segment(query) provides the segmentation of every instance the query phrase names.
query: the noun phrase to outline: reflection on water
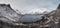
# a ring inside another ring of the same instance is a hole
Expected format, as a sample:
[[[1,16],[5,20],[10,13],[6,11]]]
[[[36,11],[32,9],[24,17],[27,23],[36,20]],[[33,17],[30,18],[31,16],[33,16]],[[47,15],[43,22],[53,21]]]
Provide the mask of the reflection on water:
[[[23,16],[20,20],[22,22],[34,22],[38,20],[41,20],[42,18],[41,19],[42,15],[32,14],[27,14]]]

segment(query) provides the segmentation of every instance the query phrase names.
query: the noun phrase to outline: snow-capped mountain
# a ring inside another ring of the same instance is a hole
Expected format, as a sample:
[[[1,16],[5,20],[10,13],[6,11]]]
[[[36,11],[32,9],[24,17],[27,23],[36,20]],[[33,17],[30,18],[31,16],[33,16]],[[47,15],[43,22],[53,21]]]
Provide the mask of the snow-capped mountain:
[[[52,11],[44,8],[40,8],[42,9],[32,9],[28,11],[24,12],[21,13],[26,14],[41,14],[45,12],[48,13]]]

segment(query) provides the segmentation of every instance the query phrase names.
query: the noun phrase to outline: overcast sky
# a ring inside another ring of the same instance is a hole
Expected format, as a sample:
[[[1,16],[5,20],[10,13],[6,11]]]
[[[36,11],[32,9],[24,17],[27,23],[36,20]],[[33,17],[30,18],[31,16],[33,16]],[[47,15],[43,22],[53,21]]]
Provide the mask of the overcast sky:
[[[10,4],[12,8],[16,10],[16,9],[20,11],[19,12],[23,13],[27,13],[40,12],[47,11],[56,9],[58,5],[60,2],[60,0],[0,0],[1,5],[2,3],[9,4]]]

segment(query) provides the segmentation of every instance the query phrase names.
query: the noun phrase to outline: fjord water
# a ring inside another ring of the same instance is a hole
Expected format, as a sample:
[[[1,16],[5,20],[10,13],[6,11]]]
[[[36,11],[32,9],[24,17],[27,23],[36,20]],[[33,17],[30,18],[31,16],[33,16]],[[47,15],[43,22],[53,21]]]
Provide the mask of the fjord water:
[[[20,22],[34,22],[42,19],[42,15],[34,14],[27,14],[23,16],[22,17],[20,20]]]

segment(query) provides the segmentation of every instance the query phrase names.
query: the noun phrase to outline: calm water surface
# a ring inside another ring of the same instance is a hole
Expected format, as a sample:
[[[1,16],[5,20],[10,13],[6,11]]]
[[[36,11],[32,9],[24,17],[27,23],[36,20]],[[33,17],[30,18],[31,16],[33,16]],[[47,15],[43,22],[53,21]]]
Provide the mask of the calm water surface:
[[[19,20],[22,22],[34,22],[42,19],[42,15],[32,14],[29,14],[22,16],[23,17]]]

